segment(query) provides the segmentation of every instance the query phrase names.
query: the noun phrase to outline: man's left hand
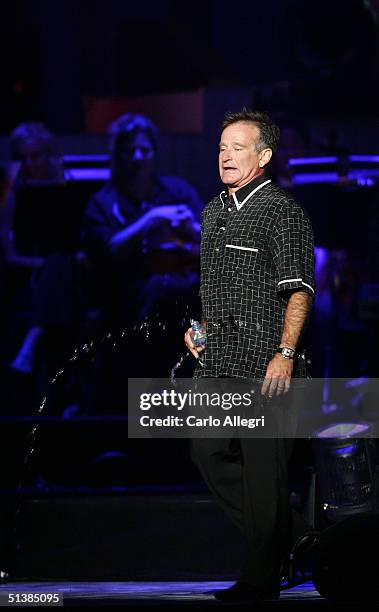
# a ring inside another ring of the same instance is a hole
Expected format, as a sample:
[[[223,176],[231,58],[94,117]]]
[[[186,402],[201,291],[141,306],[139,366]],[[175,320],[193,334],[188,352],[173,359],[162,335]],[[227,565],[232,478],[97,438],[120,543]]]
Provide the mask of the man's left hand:
[[[281,395],[288,392],[290,388],[290,384],[293,368],[293,360],[285,358],[280,354],[276,354],[267,366],[266,375],[262,386],[261,393],[263,395],[267,395],[271,398],[275,395]]]

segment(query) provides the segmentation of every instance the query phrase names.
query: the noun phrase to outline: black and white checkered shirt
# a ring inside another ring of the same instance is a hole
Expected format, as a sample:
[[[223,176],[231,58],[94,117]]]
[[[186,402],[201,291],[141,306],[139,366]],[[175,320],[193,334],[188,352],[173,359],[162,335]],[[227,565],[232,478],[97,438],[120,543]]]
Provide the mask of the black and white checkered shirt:
[[[267,367],[281,341],[286,307],[292,289],[302,289],[314,295],[314,249],[313,234],[310,222],[300,205],[286,192],[274,184],[263,174],[228,197],[225,191],[208,203],[202,213],[201,276],[200,290],[203,319],[207,321],[207,337],[203,369],[198,365],[194,376],[264,378]],[[304,363],[299,359],[295,366],[294,376],[304,376]]]

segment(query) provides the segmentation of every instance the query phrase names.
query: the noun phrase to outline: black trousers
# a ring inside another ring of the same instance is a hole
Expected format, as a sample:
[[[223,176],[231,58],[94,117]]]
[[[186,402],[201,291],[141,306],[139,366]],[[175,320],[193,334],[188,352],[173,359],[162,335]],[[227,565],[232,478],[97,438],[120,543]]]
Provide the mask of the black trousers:
[[[227,438],[191,438],[191,458],[200,471],[206,484],[222,508],[238,528],[244,532],[248,542],[248,556],[239,579],[265,591],[274,591],[279,588],[281,567],[291,548],[291,515],[289,503],[288,478],[288,466],[295,439],[287,437],[253,438],[244,436]],[[281,410],[280,402],[277,408]]]

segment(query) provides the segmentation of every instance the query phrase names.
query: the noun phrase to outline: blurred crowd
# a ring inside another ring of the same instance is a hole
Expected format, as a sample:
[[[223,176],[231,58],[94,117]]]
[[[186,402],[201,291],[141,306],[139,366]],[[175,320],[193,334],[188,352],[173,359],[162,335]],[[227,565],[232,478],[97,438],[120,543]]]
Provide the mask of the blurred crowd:
[[[48,387],[48,381],[65,362],[76,346],[110,336],[114,339],[95,352],[90,375],[85,382],[78,373],[68,372],[69,382],[58,410],[70,415],[80,411],[113,411],[127,391],[125,381],[128,376],[167,376],[182,347],[180,331],[192,316],[198,316],[200,216],[203,205],[195,188],[179,177],[162,175],[158,171],[159,132],[151,120],[141,115],[126,114],[110,125],[110,180],[92,196],[83,211],[79,240],[73,242],[65,239],[61,200],[65,182],[62,162],[51,155],[51,135],[42,123],[25,123],[15,128],[11,135],[12,171],[3,194],[0,230],[2,269],[2,377],[7,391],[2,398],[4,412],[20,411],[28,413]],[[44,226],[42,238],[38,239],[41,222]],[[35,205],[35,211],[24,209]]]
[[[32,122],[20,124],[10,134],[11,163],[2,166],[0,214],[0,294],[1,300],[0,351],[1,414],[31,414],[49,388],[49,380],[68,363],[60,388],[51,401],[52,413],[69,417],[76,414],[119,413],[126,412],[127,377],[168,377],[173,366],[184,351],[182,336],[191,318],[200,318],[199,286],[200,217],[203,205],[195,187],[177,176],[163,175],[158,171],[159,135],[157,127],[147,116],[126,113],[109,126],[110,158],[110,178],[82,204],[76,203],[76,181],[66,180],[62,159],[53,156],[52,135],[42,123]],[[321,240],[316,249],[316,298],[310,342],[314,355],[314,376],[376,375],[374,360],[378,316],[365,323],[358,314],[357,295],[367,275],[367,261],[356,253]],[[310,151],[309,134],[302,123],[289,121],[282,123],[280,149],[274,161],[272,172],[274,180],[285,189],[294,189],[293,176],[287,162],[292,157],[305,157]],[[319,152],[345,155],[334,132],[326,135]],[[88,344],[93,348],[80,364],[70,362],[70,356]],[[370,231],[371,255],[377,246],[377,231]],[[368,281],[375,280],[377,265]],[[376,227],[374,214],[371,230]],[[365,336],[365,350],[360,351]]]

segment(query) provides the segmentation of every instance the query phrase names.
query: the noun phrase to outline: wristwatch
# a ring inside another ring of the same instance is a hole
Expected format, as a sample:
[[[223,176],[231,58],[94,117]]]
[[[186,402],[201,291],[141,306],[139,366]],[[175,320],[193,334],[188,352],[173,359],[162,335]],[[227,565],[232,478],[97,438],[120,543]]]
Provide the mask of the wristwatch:
[[[296,352],[292,349],[288,347],[280,347],[276,349],[276,352],[281,354],[282,356],[283,357],[287,359],[294,359],[296,356]]]

